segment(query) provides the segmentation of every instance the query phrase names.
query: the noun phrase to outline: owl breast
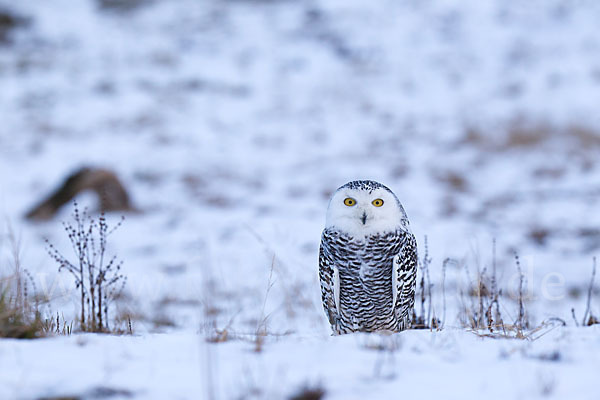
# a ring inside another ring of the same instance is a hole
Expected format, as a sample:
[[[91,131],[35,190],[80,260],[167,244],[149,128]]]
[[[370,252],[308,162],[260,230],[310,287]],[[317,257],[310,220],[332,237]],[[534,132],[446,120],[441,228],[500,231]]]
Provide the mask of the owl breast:
[[[396,233],[370,236],[360,240],[337,232],[325,231],[323,240],[331,254],[332,260],[339,270],[340,310],[339,309],[341,330],[360,331],[395,330],[396,320],[393,305],[392,272],[394,255],[398,254],[401,243]]]

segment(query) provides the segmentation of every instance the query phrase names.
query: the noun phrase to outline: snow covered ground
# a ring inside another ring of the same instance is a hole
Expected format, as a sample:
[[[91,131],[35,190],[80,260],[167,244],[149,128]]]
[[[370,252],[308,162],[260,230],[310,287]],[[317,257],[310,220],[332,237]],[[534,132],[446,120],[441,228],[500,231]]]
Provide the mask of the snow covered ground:
[[[267,344],[263,352],[255,353],[243,342],[214,345],[204,344],[198,335],[186,333],[157,334],[140,337],[122,337],[83,335],[26,342],[11,340],[0,341],[2,369],[10,368],[9,376],[3,378],[2,398],[33,398],[41,393],[54,396],[81,395],[93,398],[95,393],[112,390],[116,398],[168,398],[173,399],[206,398],[212,395],[217,398],[287,398],[305,387],[325,387],[330,399],[364,399],[397,398],[401,396],[456,399],[479,398],[484,394],[492,399],[547,398],[568,398],[595,399],[597,392],[597,371],[600,355],[589,350],[600,346],[598,325],[585,330],[569,328],[553,331],[534,342],[515,340],[483,340],[468,332],[449,330],[439,332],[411,331],[392,337],[353,335],[342,337],[293,337]],[[35,365],[30,358],[31,352],[37,355]]]
[[[29,208],[58,185],[67,174],[84,165],[112,168],[126,184],[140,212],[127,214],[125,224],[111,237],[110,250],[124,260],[128,300],[118,311],[135,314],[134,336],[71,335],[33,341],[0,340],[0,398],[30,399],[46,396],[137,398],[288,398],[305,385],[322,387],[333,399],[393,398],[402,396],[465,398],[597,398],[594,378],[600,365],[599,327],[575,327],[570,310],[582,317],[593,261],[600,248],[599,182],[600,124],[597,110],[600,99],[600,6],[592,1],[365,1],[355,0],[224,1],[30,0],[16,3],[0,2],[0,8],[25,17],[30,22],[12,31],[8,42],[0,44],[0,213],[20,236],[22,262],[35,278],[37,288],[52,298],[47,312],[75,319],[78,299],[69,276],[60,272],[45,251],[45,238],[66,251],[69,244],[60,222],[71,217],[68,206],[52,221],[31,224],[22,218]],[[444,331],[412,331],[389,337],[358,335],[331,338],[320,302],[316,272],[318,246],[329,195],[341,184],[361,177],[381,181],[397,193],[408,213],[422,253],[427,235],[436,315],[446,314]],[[478,269],[491,268],[494,239],[504,318],[512,323],[517,313],[515,251],[519,254],[526,279],[527,309],[532,328],[557,317],[568,326],[547,325],[529,340],[481,338],[463,328],[457,316]],[[447,256],[460,261],[445,270],[446,310],[441,296],[442,262]],[[3,239],[0,272],[10,273],[9,244]],[[260,352],[254,352],[258,327],[268,331]],[[205,340],[226,329],[228,341],[212,344]],[[95,198],[85,194],[78,201],[93,207]],[[600,313],[597,289],[591,310]],[[140,4],[127,10],[109,4]]]

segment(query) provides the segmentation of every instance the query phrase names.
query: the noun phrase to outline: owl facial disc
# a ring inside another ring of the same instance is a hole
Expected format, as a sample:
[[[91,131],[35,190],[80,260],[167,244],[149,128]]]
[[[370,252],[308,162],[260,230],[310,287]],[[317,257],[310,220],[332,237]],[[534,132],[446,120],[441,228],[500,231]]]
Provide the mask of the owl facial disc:
[[[356,237],[387,233],[399,230],[409,231],[406,213],[394,193],[382,184],[372,181],[353,181],[341,187],[335,192],[330,201],[327,213],[326,228],[335,227],[341,231]]]

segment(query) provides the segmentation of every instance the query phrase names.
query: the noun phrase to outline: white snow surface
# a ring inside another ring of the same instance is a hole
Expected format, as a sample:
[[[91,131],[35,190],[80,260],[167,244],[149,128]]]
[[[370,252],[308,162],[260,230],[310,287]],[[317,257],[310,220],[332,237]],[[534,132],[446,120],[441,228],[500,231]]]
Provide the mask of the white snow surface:
[[[123,260],[129,302],[116,307],[136,314],[133,336],[78,334],[28,341],[0,338],[0,399],[34,399],[48,397],[171,399],[289,398],[304,386],[322,386],[328,399],[430,398],[467,399],[597,398],[597,373],[600,362],[600,329],[574,326],[571,307],[581,320],[594,257],[600,248],[599,184],[600,124],[600,4],[594,1],[468,0],[457,1],[265,0],[154,0],[126,12],[100,8],[94,0],[30,0],[19,2],[0,1],[0,7],[28,17],[29,24],[12,32],[10,43],[0,43],[0,212],[3,218],[0,274],[11,273],[8,225],[19,235],[22,262],[35,279],[36,289],[53,298],[44,311],[73,321],[78,313],[74,282],[46,255],[45,238],[68,254],[68,240],[60,222],[70,218],[71,208],[66,206],[53,220],[37,224],[23,219],[24,214],[75,169],[88,165],[113,169],[127,186],[139,213],[127,213],[123,226],[110,237],[110,251]],[[359,334],[333,338],[321,307],[317,275],[318,246],[330,195],[342,184],[355,179],[376,179],[392,189],[405,207],[423,257],[427,238],[436,315],[445,317],[443,331],[416,330],[390,336]],[[504,319],[513,322],[518,310],[514,297],[518,278],[513,252],[521,256],[531,327],[548,322],[528,340],[483,338],[463,328],[457,316],[463,291],[481,268],[491,269],[494,240]],[[442,262],[450,256],[462,266],[448,265],[445,276],[446,308],[441,295]],[[255,332],[266,327],[268,333],[260,351],[255,352]],[[230,333],[227,342],[210,343],[216,329]],[[96,199],[85,193],[77,201],[94,209]],[[590,308],[600,314],[597,291]],[[108,215],[113,224],[122,214]]]

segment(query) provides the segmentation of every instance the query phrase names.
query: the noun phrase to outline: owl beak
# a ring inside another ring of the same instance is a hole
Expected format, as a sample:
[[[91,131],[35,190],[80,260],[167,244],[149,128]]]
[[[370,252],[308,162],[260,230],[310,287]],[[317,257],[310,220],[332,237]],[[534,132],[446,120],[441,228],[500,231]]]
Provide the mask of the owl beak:
[[[366,212],[363,212],[362,217],[361,215],[361,220],[364,226],[365,223],[366,225],[367,216]]]

